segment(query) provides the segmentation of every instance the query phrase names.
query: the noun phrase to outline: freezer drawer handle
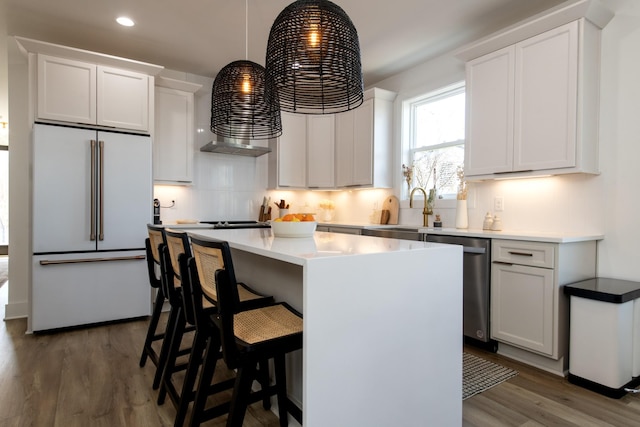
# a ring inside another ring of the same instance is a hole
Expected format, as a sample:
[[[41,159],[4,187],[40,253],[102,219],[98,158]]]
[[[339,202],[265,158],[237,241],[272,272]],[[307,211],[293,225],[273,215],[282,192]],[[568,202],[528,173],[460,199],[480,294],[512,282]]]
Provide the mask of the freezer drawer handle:
[[[513,251],[509,251],[507,252],[511,255],[526,256],[531,257],[534,255],[531,253],[519,252]]]
[[[143,260],[146,258],[145,255],[140,255],[136,256],[115,257],[111,258],[94,258],[78,259],[56,260],[42,260],[38,263],[44,266],[48,265],[71,264],[77,263],[100,262],[120,261],[135,260]]]

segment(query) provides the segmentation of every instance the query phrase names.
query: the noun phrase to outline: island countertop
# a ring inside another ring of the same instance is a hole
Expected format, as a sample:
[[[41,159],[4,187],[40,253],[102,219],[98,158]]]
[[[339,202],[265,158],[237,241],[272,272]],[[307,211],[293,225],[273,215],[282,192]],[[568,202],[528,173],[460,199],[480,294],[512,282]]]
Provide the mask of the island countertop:
[[[271,229],[187,229],[191,237],[220,239],[228,242],[231,247],[236,278],[262,293],[275,296],[276,301],[286,301],[304,314],[303,349],[287,358],[288,395],[303,409],[303,423],[306,427],[351,426],[386,427],[392,425],[462,425],[462,246],[343,234],[315,232],[312,238],[275,238]],[[290,425],[297,425],[290,417]]]
[[[314,259],[390,253],[397,253],[420,250],[427,250],[439,247],[439,244],[432,243],[365,236],[361,236],[323,232],[315,232],[313,237],[297,238],[275,237],[271,229],[195,229],[186,231],[190,234],[205,238],[209,237],[227,241],[231,248],[303,266]]]

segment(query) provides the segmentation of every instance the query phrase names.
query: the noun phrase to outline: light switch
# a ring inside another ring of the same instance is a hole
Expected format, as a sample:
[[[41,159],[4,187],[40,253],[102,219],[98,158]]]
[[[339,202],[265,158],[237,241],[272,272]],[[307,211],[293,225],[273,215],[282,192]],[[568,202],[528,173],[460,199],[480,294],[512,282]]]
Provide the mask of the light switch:
[[[500,212],[504,210],[504,198],[501,196],[499,196],[494,198],[494,211]]]

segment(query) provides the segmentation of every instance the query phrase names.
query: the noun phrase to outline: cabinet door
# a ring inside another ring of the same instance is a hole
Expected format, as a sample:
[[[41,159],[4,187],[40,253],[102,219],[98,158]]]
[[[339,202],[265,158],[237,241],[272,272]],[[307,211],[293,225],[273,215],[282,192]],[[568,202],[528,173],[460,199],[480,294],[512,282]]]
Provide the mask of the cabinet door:
[[[77,123],[96,124],[96,66],[92,64],[38,54],[37,112],[38,118]]]
[[[193,180],[192,164],[193,166],[194,98],[193,93],[162,87],[155,87],[155,131],[153,147],[153,169],[154,181],[189,183]]]
[[[289,187],[302,188],[306,187],[306,116],[298,114],[286,113],[281,113],[283,129],[283,133],[278,141],[278,163],[277,167],[278,173],[278,187]]]
[[[354,159],[354,129],[355,111],[359,109],[355,109],[335,115],[335,152],[336,156],[335,161],[336,183],[336,187],[347,187],[353,185]]]
[[[465,175],[470,176],[512,171],[513,161],[514,103],[514,47],[510,46],[471,61],[467,63],[466,70],[467,94],[467,115],[465,153]]]
[[[578,60],[578,21],[571,23],[516,44],[515,126],[516,132],[514,142],[514,170],[540,170],[557,168],[572,167],[576,166],[577,90]]]
[[[149,77],[144,74],[107,67],[97,66],[97,125],[145,131],[149,131]]]
[[[363,102],[361,106],[354,110],[353,162],[352,185],[373,185],[374,153],[374,100],[370,99]]]
[[[553,352],[554,332],[554,283],[553,270],[549,269],[526,266],[495,263],[492,266],[491,295],[491,334],[493,339],[551,356]]]
[[[307,169],[308,173],[307,178],[307,186],[310,188],[332,188],[335,186],[334,163],[334,143],[335,139],[334,128],[334,115],[317,115],[307,117]]]

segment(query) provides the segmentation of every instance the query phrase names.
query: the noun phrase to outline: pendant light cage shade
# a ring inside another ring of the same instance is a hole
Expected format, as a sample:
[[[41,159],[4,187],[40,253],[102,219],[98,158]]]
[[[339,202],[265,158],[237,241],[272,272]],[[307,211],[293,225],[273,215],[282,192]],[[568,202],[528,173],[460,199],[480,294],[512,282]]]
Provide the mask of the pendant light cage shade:
[[[297,113],[312,114],[330,114],[354,109],[363,103],[363,82],[360,49],[358,35],[354,25],[342,8],[327,0],[297,0],[285,8],[274,21],[269,36],[266,54],[267,96],[279,100],[281,110]]]
[[[277,94],[271,97],[268,102],[265,96],[265,68],[258,64],[247,60],[239,60],[228,64],[219,72],[214,81],[212,91],[211,116],[211,131],[220,137],[248,140],[254,140],[276,138],[282,134],[282,126]]]

